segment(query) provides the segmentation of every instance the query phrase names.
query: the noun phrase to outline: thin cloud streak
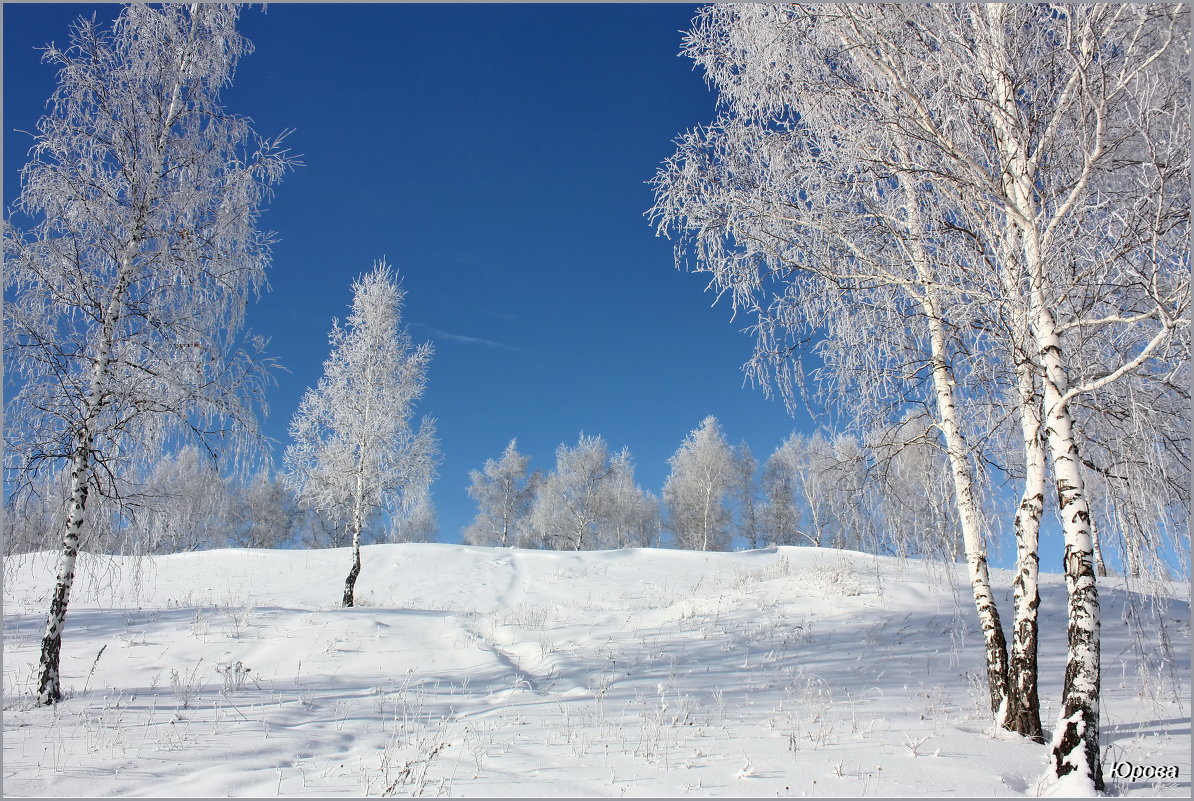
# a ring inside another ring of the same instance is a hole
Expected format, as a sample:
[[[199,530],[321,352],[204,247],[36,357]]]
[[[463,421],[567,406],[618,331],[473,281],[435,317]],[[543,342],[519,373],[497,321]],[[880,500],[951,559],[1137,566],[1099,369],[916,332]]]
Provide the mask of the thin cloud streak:
[[[517,351],[522,351],[521,348],[492,340],[450,333],[419,323],[412,323],[412,327],[423,330],[436,339],[449,341],[467,345],[476,345],[490,348]]]

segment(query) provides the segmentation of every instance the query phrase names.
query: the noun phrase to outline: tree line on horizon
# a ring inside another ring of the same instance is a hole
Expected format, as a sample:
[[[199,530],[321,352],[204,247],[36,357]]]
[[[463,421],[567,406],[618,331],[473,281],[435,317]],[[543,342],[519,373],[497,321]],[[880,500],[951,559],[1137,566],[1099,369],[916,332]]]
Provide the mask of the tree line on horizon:
[[[790,545],[843,548],[892,555],[931,555],[953,560],[957,555],[951,532],[954,523],[942,481],[941,456],[924,443],[907,443],[882,463],[852,436],[791,433],[760,466],[746,442],[732,447],[712,415],[691,432],[668,462],[673,466],[660,495],[645,490],[635,481],[633,456],[627,447],[613,453],[602,436],[581,435],[575,445],[559,444],[554,471],[533,471],[513,439],[499,457],[470,472],[469,496],[476,502],[476,516],[458,533],[465,545],[565,550],[665,547],[710,551]],[[352,545],[351,500],[316,506],[290,474],[262,468],[245,476],[224,473],[195,447],[186,447],[158,459],[137,486],[137,508],[123,510],[101,497],[90,505],[86,549],[111,554],[165,554],[229,547],[260,548],[332,548]],[[371,506],[358,535],[362,543],[436,542],[440,531],[428,481],[396,499],[390,493]],[[66,502],[64,475],[46,474],[42,489],[6,520],[5,554],[11,555],[54,548]]]
[[[477,515],[461,532],[465,545],[575,550],[659,547],[711,551],[790,545],[842,548],[894,555],[931,555],[954,559],[948,498],[941,492],[940,456],[927,447],[911,445],[881,464],[853,436],[793,433],[760,465],[745,442],[731,447],[715,417],[709,415],[684,440],[669,460],[671,470],[658,496],[635,483],[633,457],[627,448],[613,453],[602,436],[580,435],[575,445],[559,444],[554,471],[530,471],[530,457],[517,451],[517,440],[510,441],[500,458],[487,460],[482,470],[471,470],[469,493],[478,505]]]

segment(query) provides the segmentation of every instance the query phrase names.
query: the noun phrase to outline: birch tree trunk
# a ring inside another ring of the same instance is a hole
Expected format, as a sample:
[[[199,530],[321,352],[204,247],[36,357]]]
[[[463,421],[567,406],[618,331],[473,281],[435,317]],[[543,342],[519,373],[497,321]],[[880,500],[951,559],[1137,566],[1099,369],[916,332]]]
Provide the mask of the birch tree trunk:
[[[365,405],[361,419],[365,435],[356,442],[357,453],[351,522],[352,528],[352,565],[346,579],[342,607],[353,607],[355,602],[355,584],[361,569],[360,549],[361,535],[364,524],[365,487],[364,476],[367,455],[369,450],[367,439],[372,409],[372,393],[365,392]],[[372,363],[366,365],[364,373],[364,384],[371,389],[375,384]]]
[[[1042,430],[1041,394],[1037,385],[1037,368],[1026,343],[1031,337],[1027,316],[1027,304],[1022,300],[1016,268],[1020,265],[1015,223],[1011,215],[1005,214],[999,244],[999,279],[1009,310],[1013,339],[1009,349],[1016,380],[1016,404],[1019,414],[1025,470],[1020,500],[1013,519],[1013,533],[1017,550],[1013,588],[1012,640],[1009,667],[1009,708],[1006,728],[1040,743],[1045,741],[1040,719],[1038,675],[1039,609],[1039,536],[1047,474],[1047,459]]]
[[[1008,661],[1006,640],[991,587],[986,553],[966,446],[960,430],[954,396],[954,381],[951,375],[946,354],[946,341],[940,306],[931,288],[926,285],[922,303],[930,334],[932,374],[938,414],[938,425],[942,433],[950,466],[972,594],[984,638],[990,706],[996,725],[1006,727],[1008,708]]]
[[[1098,530],[1096,523],[1095,517],[1092,513],[1090,522],[1091,530],[1093,553],[1096,566],[1097,575],[1100,577],[1108,577],[1108,571],[1102,555]]]
[[[114,287],[105,309],[90,387],[84,402],[82,419],[72,460],[71,491],[62,550],[59,556],[55,584],[39,659],[38,703],[46,706],[62,699],[60,665],[62,638],[85,516],[87,502],[92,482],[92,452],[94,445],[93,423],[103,411],[111,377],[110,368],[125,300],[132,277],[135,255],[142,234],[138,230],[123,253]],[[147,210],[143,209],[139,221],[145,221]],[[163,157],[159,155],[157,161],[159,166]]]
[[[1006,727],[1037,742],[1044,742],[1039,706],[1038,676],[1039,538],[1040,523],[1043,511],[1046,476],[1046,453],[1042,442],[1040,402],[1031,365],[1022,362],[1017,368],[1022,433],[1025,457],[1025,476],[1021,499],[1013,521],[1013,529],[1017,548],[1016,571],[1013,587],[1013,628],[1009,672],[1009,709]]]
[[[63,630],[73,581],[90,482],[90,436],[81,433],[78,448],[73,458],[71,476],[71,495],[69,503],[63,547],[58,559],[56,580],[40,654],[40,672],[37,701],[41,705],[50,705],[62,699],[60,668],[60,656]]]
[[[991,589],[987,556],[968,451],[959,423],[954,388],[956,383],[950,367],[944,311],[925,248],[917,237],[925,229],[918,198],[913,196],[907,206],[914,233],[909,239],[910,256],[921,287],[920,303],[923,317],[929,330],[930,360],[937,411],[937,423],[945,441],[972,594],[984,639],[990,707],[996,726],[1008,729],[1009,670],[1007,645],[996,603]],[[912,163],[903,144],[896,147],[900,160],[905,164]]]
[[[705,482],[705,494],[702,512],[702,540],[701,551],[709,551],[710,513],[712,501],[712,476],[706,471]]]
[[[1034,332],[1040,345],[1040,358],[1046,370],[1044,384],[1045,434],[1052,463],[1065,544],[1064,569],[1068,595],[1068,647],[1059,728],[1053,739],[1053,756],[1056,774],[1061,777],[1075,771],[1085,771],[1097,791],[1103,789],[1099,749],[1099,703],[1101,679],[1100,648],[1100,609],[1094,569],[1091,519],[1071,415],[1064,399],[1068,383],[1055,323],[1040,291],[1034,290]]]
[[[363,528],[361,506],[361,494],[358,490],[357,497],[353,499],[352,510],[352,566],[349,570],[349,574],[344,581],[344,594],[343,605],[348,607],[356,604],[356,594],[357,578],[361,573],[361,529]],[[358,476],[357,484],[361,483]]]

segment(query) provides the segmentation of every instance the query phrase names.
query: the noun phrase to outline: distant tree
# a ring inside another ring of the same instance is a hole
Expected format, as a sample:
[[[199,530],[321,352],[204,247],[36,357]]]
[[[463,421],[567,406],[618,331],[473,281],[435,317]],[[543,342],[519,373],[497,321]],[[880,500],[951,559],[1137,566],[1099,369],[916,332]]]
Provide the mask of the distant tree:
[[[43,470],[36,483],[24,492],[11,498],[3,516],[3,540],[4,554],[8,555],[53,550],[61,547],[64,516],[68,509],[70,494],[70,468],[67,466],[57,471]],[[139,552],[139,543],[132,542],[127,536],[115,501],[98,495],[91,498],[85,511],[85,522],[81,529],[79,549],[97,553],[116,553]]]
[[[833,442],[817,431],[811,435],[793,433],[777,449],[768,460],[767,469],[768,501],[767,516],[774,530],[772,536],[776,544],[844,547],[847,535],[843,528],[841,518],[848,507],[856,501],[850,488],[843,485],[839,459]]]
[[[463,544],[506,547],[521,544],[526,534],[527,519],[534,499],[539,476],[527,474],[530,457],[518,452],[516,440],[511,439],[499,460],[487,459],[481,471],[471,470],[468,493],[478,504],[478,514],[463,531]]]
[[[875,469],[872,477],[879,503],[875,513],[881,527],[883,548],[901,556],[926,556],[953,561],[958,555],[956,531],[958,526],[954,509],[948,462],[932,431],[932,421],[917,415],[890,429],[879,433],[871,449],[874,455]]]
[[[354,606],[354,587],[361,568],[360,549],[362,532],[369,521],[383,511],[399,509],[409,493],[424,491],[434,473],[437,453],[433,421],[425,417],[416,431],[412,424],[413,404],[422,396],[432,349],[428,344],[415,347],[401,324],[401,309],[404,296],[390,267],[378,262],[372,271],[354,280],[352,310],[344,326],[334,321],[330,337],[331,351],[317,386],[306,390],[289,428],[293,441],[284,454],[285,478],[301,503],[322,513],[338,510],[351,538],[353,556],[342,599],[343,607]]]
[[[736,535],[742,538],[749,548],[760,548],[766,544],[766,531],[763,520],[758,460],[754,457],[747,443],[742,442],[733,450],[731,500],[734,516],[733,528]]]
[[[384,540],[394,543],[412,543],[435,542],[439,528],[437,513],[431,495],[429,485],[422,488],[415,488],[404,501],[402,508],[391,516],[390,527]]]
[[[666,511],[667,525],[673,534],[675,547],[704,551],[725,550],[729,547],[731,518],[729,500],[734,481],[734,456],[714,416],[708,416],[690,433],[669,461],[672,469],[663,489],[663,500]]]
[[[227,546],[233,515],[233,489],[230,482],[221,476],[216,466],[193,446],[186,446],[159,459],[139,489],[139,506],[132,523],[147,552],[173,553]]]
[[[66,506],[66,496],[69,492],[69,471],[56,471],[44,470],[36,483],[31,485],[20,497],[12,500],[6,506],[3,518],[3,543],[5,556],[51,549],[60,544],[62,527],[60,521],[61,512]]]
[[[800,528],[809,544],[821,546],[877,552],[881,547],[881,535],[877,526],[878,490],[870,475],[873,456],[852,434],[838,434],[829,439],[818,432],[808,437],[792,437],[784,444],[789,450],[786,455],[793,462],[800,505],[805,514]]]
[[[255,228],[266,193],[292,162],[272,144],[258,140],[245,119],[228,113],[219,104],[219,91],[230,82],[237,61],[252,48],[235,29],[238,6],[205,4],[126,5],[109,31],[84,18],[73,25],[68,49],[48,46],[43,59],[59,67],[58,85],[38,126],[31,159],[21,172],[21,193],[5,229],[5,367],[14,387],[5,411],[6,461],[14,486],[29,488],[40,471],[69,464],[70,481],[61,552],[40,658],[39,703],[52,704],[61,698],[58,655],[90,497],[123,498],[136,462],[152,457],[171,431],[184,433],[213,453],[236,449],[257,431],[252,406],[261,398],[260,342],[239,340],[247,299],[264,284],[270,241]],[[19,218],[33,222],[30,231],[18,230]]]
[[[351,536],[349,532],[348,512],[341,508],[318,509],[298,503],[296,497],[297,513],[295,521],[296,541],[303,549],[317,549],[346,547],[351,544]],[[288,490],[294,497],[294,493],[287,482]],[[282,479],[286,481],[285,474]]]
[[[803,540],[801,524],[802,514],[798,499],[799,477],[796,472],[795,446],[790,437],[769,456],[764,466],[761,482],[761,488],[763,499],[760,513],[762,529],[765,533],[766,545],[790,545],[809,544]]]
[[[227,541],[230,546],[248,548],[278,548],[292,541],[297,531],[298,510],[294,496],[279,479],[263,468],[234,491],[231,506]]]
[[[556,469],[546,477],[538,488],[530,514],[530,545],[559,550],[586,550],[602,547],[607,531],[612,509],[610,486],[611,467],[607,444],[602,437],[581,434],[574,448],[561,443],[556,452]]]
[[[657,546],[662,528],[661,512],[658,499],[650,493],[644,491],[635,483],[633,461],[629,449],[624,449],[612,457],[606,485],[608,500],[609,518],[600,541],[602,547],[613,548],[652,547]]]

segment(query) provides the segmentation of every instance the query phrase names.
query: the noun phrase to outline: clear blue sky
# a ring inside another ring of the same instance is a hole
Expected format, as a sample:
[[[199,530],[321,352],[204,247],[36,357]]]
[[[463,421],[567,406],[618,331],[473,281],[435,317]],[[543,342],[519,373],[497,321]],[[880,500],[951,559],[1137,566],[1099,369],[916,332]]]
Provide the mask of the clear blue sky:
[[[713,307],[703,277],[675,270],[671,242],[657,237],[643,215],[652,202],[648,182],[681,131],[713,118],[715,98],[689,60],[676,55],[695,6],[676,4],[511,5],[282,4],[244,9],[240,28],[256,45],[223,97],[228,110],[251,117],[265,136],[294,127],[289,143],[306,164],[281,183],[261,225],[278,233],[269,293],[250,311],[249,326],[272,340],[270,350],[290,372],[279,372],[265,426],[279,458],[299,396],[320,377],[331,319],[345,316],[352,279],[384,255],[405,277],[407,322],[416,341],[433,341],[437,351],[419,412],[437,417],[443,458],[434,492],[443,541],[453,542],[476,511],[466,492],[469,471],[499,454],[513,436],[538,469],[552,469],[556,445],[575,442],[580,432],[603,435],[615,450],[627,445],[635,455],[639,484],[658,494],[668,471],[667,458],[705,415],[717,415],[731,442],[747,441],[761,460],[808,417],[790,418],[781,403],[744,384],[740,369],[753,345],[724,304]],[[38,45],[67,42],[68,24],[82,13],[114,18],[117,5],[4,4],[4,199],[10,205],[31,138],[13,130],[31,131],[54,85],[54,70],[39,61]]]

